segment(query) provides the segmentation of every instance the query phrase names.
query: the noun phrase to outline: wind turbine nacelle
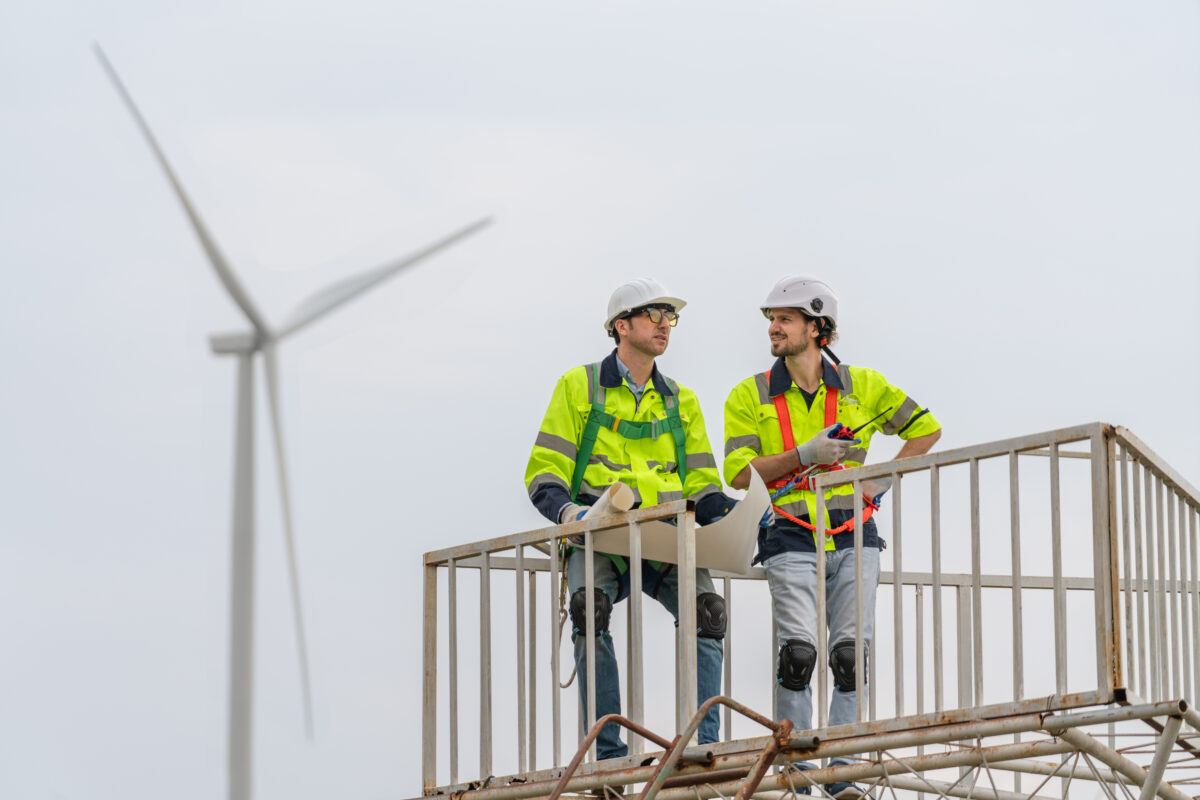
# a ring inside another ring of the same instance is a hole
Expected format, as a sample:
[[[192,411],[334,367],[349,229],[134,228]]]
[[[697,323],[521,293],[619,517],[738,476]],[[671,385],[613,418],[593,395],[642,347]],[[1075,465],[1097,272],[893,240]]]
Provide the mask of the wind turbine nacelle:
[[[217,354],[247,354],[252,353],[260,349],[263,342],[261,337],[256,331],[241,331],[237,332],[218,333],[210,335],[209,340],[212,351]]]

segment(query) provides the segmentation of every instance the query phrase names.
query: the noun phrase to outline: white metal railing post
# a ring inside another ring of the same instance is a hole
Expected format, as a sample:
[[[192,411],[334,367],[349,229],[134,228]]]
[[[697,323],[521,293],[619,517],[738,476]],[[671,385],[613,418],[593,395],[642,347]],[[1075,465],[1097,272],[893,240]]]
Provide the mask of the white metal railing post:
[[[1193,639],[1194,652],[1197,658],[1196,669],[1193,670],[1193,687],[1191,697],[1195,697],[1200,703],[1200,570],[1198,566],[1200,559],[1200,509],[1192,507],[1189,514],[1190,567]]]
[[[583,675],[577,675],[577,679],[584,678],[586,685],[586,709],[580,731],[580,741],[593,726],[598,718],[596,703],[596,657],[595,594],[594,569],[595,565],[594,536],[592,530],[587,530],[584,535],[585,545],[585,624],[584,628],[586,664]],[[594,740],[589,748],[588,758],[593,762],[597,760],[596,745]]]
[[[772,607],[771,636],[769,658],[763,660],[764,664],[768,666],[770,671],[768,685],[772,687],[772,719],[781,719],[779,706],[778,665],[779,652],[781,651],[779,627]]]
[[[721,643],[723,654],[723,694],[728,697],[733,697],[732,682],[732,663],[733,649],[730,645],[732,637],[732,580],[726,576],[723,580],[723,596],[725,604],[727,627],[725,639]],[[732,737],[731,731],[732,715],[730,706],[723,706],[723,741],[730,741]]]
[[[1123,620],[1121,610],[1121,534],[1118,514],[1119,466],[1115,431],[1111,426],[1103,425],[1102,449],[1104,468],[1102,478],[1105,482],[1107,502],[1104,509],[1106,534],[1102,541],[1108,545],[1100,552],[1104,560],[1102,567],[1107,577],[1107,583],[1104,589],[1103,608],[1106,620],[1105,636],[1109,643],[1106,662],[1107,684],[1100,683],[1115,698],[1115,689],[1125,686],[1124,661]]]
[[[480,774],[486,776],[492,774],[492,714],[491,655],[490,552],[484,550],[480,555],[480,729]]]
[[[627,656],[627,673],[629,705],[629,719],[639,725],[644,725],[644,667],[643,648],[644,636],[643,617],[642,544],[640,523],[630,522],[629,540],[630,544],[629,565],[630,585],[628,629],[629,633]],[[644,745],[642,738],[630,731],[628,737],[629,753],[635,755],[643,753]]]
[[[560,666],[561,632],[564,624],[562,618],[562,592],[560,587],[564,579],[560,574],[559,540],[555,536],[550,542],[550,582],[549,593],[551,597],[550,641],[551,679],[551,740],[553,763],[557,765],[562,763],[561,742],[561,683]]]
[[[861,481],[855,480],[852,484],[854,495],[853,511],[855,523],[853,527],[855,592],[855,630],[854,651],[856,707],[856,722],[862,722],[865,717],[864,711],[866,687],[865,650],[865,593],[863,585],[863,569],[864,525],[862,521],[864,509]],[[819,625],[824,617],[818,617]]]
[[[1023,582],[1021,545],[1019,457],[1016,449],[1008,452],[1009,472],[1010,526],[1010,568],[1012,580],[1011,598],[1012,618],[1012,681],[1014,702],[1023,699],[1024,693],[1023,648]],[[1021,773],[1014,773],[1014,792],[1021,793]],[[1014,743],[1020,743],[1022,738],[1020,733],[1014,733]]]
[[[1055,693],[1061,695],[1066,693],[1067,661],[1067,635],[1065,591],[1062,567],[1062,555],[1060,473],[1059,442],[1052,442],[1049,447],[1050,453],[1050,498],[1053,588],[1053,624],[1055,648]]]
[[[1169,690],[1170,679],[1169,668],[1167,605],[1166,568],[1165,552],[1166,546],[1166,523],[1164,509],[1165,486],[1162,477],[1155,474],[1155,501],[1157,536],[1155,551],[1156,555],[1155,572],[1155,603],[1157,622],[1156,648],[1159,654],[1158,660],[1159,672],[1157,679],[1158,690],[1154,696],[1158,697]]]
[[[514,577],[515,581],[516,627],[517,733],[518,768],[522,773],[528,769],[526,687],[526,673],[525,651],[526,641],[524,581],[524,546],[518,545],[515,549]]]
[[[983,642],[982,619],[981,538],[979,478],[979,460],[973,457],[970,461],[969,476],[969,493],[971,536],[971,559],[972,583],[971,590],[972,632],[971,645],[973,672],[973,702],[977,705],[983,705]]]
[[[1090,441],[1092,496],[1092,517],[1094,600],[1096,635],[1096,653],[1097,687],[1111,695],[1120,680],[1120,659],[1121,645],[1119,633],[1120,620],[1116,602],[1119,589],[1119,574],[1117,569],[1118,541],[1114,523],[1115,497],[1113,443],[1105,426],[1098,426]]]
[[[436,786],[436,738],[437,732],[436,715],[437,683],[437,566],[427,564],[424,568],[423,626],[423,685],[422,708],[422,780],[424,789],[429,790]]]
[[[959,584],[955,588],[957,675],[957,708],[971,708],[972,687],[971,606],[971,587]]]
[[[678,513],[676,538],[678,559],[677,566],[678,577],[677,606],[678,615],[677,636],[676,725],[676,734],[682,733],[697,711],[697,638],[695,516],[694,508],[690,507]]]
[[[1134,605],[1133,589],[1134,583],[1129,497],[1129,460],[1127,447],[1120,447],[1119,491],[1121,511],[1122,566],[1123,570],[1124,590],[1122,597],[1124,609],[1123,655],[1117,660],[1122,675],[1121,684],[1127,686],[1136,686],[1135,662],[1136,658],[1134,619],[1133,613]]]
[[[825,728],[827,721],[828,697],[827,681],[829,643],[826,624],[827,615],[826,602],[826,561],[825,488],[819,478],[814,482],[815,506],[815,522],[816,528],[814,540],[815,546],[817,611],[817,692],[813,699],[813,705],[817,707],[818,728]]]
[[[919,716],[925,712],[925,673],[924,664],[925,656],[924,633],[924,588],[919,582],[915,588],[915,640],[916,650],[914,667],[916,688],[916,712]],[[919,756],[924,754],[924,746],[918,745],[917,751]],[[918,800],[923,799],[923,794],[918,794]]]
[[[972,596],[971,587],[959,584],[955,589],[956,633],[956,648],[957,656],[956,673],[958,696],[957,707],[963,709],[971,707],[972,682],[971,631],[971,608]],[[960,777],[966,775],[969,771],[966,767],[960,767]]]
[[[529,721],[528,736],[529,769],[535,769],[537,760],[537,666],[536,651],[537,629],[536,625],[537,593],[536,570],[530,569],[528,576],[528,605],[527,609],[529,638],[528,643],[528,662],[530,666],[528,673]]]
[[[458,726],[459,714],[458,699],[457,594],[457,559],[451,558],[447,560],[448,638],[449,728],[449,751],[450,779],[452,783],[458,782],[459,768],[459,757]]]
[[[1013,647],[1012,651],[1013,693],[1013,701],[1023,699],[1024,690],[1023,651],[1023,589],[1020,511],[1020,487],[1018,458],[1017,451],[1009,451],[1010,534],[1011,572],[1013,581],[1012,594],[1012,617]]]
[[[902,500],[902,473],[893,473],[891,490],[893,555],[893,634],[895,706],[895,716],[904,716],[904,653],[903,576],[902,549],[903,545],[901,504]],[[877,691],[871,691],[872,700],[876,695]],[[878,625],[874,636],[878,640]]]
[[[1155,552],[1154,477],[1148,466],[1143,463],[1144,528],[1145,570],[1145,598],[1147,614],[1146,627],[1148,662],[1145,696],[1159,696],[1159,659],[1158,642],[1156,638],[1159,634],[1157,613],[1155,569],[1156,561]]]
[[[936,463],[930,470],[931,526],[932,609],[933,618],[932,631],[934,681],[934,710],[939,712],[944,709],[943,655],[942,638],[942,586],[941,563],[940,510],[940,472]]]
[[[1148,608],[1149,588],[1147,580],[1147,561],[1145,557],[1145,534],[1148,504],[1143,509],[1143,498],[1148,498],[1148,494],[1143,491],[1142,477],[1145,472],[1140,461],[1135,461],[1132,468],[1132,492],[1134,527],[1134,540],[1137,600],[1136,616],[1137,620],[1137,645],[1134,651],[1136,654],[1138,683],[1135,685],[1140,697],[1148,697],[1151,683],[1152,665],[1148,663],[1153,654],[1148,650],[1147,640]]]
[[[1177,531],[1177,509],[1176,494],[1173,487],[1167,487],[1166,500],[1168,511],[1168,538],[1166,544],[1168,551],[1168,568],[1166,584],[1169,588],[1169,615],[1171,658],[1170,662],[1171,692],[1173,697],[1182,697],[1181,657],[1179,635],[1179,579],[1177,559],[1178,536]]]
[[[1175,502],[1178,507],[1178,535],[1180,539],[1178,546],[1178,559],[1180,559],[1180,570],[1175,577],[1176,581],[1175,597],[1180,603],[1180,671],[1181,675],[1179,697],[1196,697],[1192,692],[1192,656],[1196,644],[1192,639],[1192,626],[1190,622],[1192,615],[1188,606],[1188,589],[1190,582],[1188,576],[1188,506],[1181,493],[1176,493]]]

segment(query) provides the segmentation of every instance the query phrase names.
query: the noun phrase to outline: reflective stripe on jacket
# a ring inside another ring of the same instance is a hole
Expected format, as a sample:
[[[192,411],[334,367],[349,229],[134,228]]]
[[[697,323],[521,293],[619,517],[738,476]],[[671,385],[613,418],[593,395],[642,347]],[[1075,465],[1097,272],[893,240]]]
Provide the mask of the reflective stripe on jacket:
[[[676,397],[686,436],[685,482],[680,481],[674,437],[667,431],[653,439],[627,439],[611,429],[601,429],[585,471],[577,502],[588,505],[596,501],[612,482],[621,481],[632,488],[638,505],[653,505],[689,497],[697,500],[721,491],[720,475],[708,439],[698,399],[693,391],[661,375],[656,365],[639,403],[618,373],[615,351],[600,363],[599,384],[605,388],[605,411],[617,418],[641,423],[666,419],[665,396]],[[561,507],[571,501],[569,488],[583,430],[591,408],[591,364],[572,369],[559,379],[535,441],[526,470],[525,483],[532,501],[541,513],[556,524]]]
[[[874,370],[843,364],[837,367],[825,360],[822,381],[809,408],[799,389],[794,385],[782,356],[770,367],[769,378],[763,372],[742,381],[732,390],[725,404],[725,442],[723,472],[729,482],[756,457],[783,453],[783,442],[773,398],[783,393],[791,418],[795,443],[805,443],[826,427],[824,403],[827,385],[839,389],[837,421],[851,428],[857,428],[890,406],[891,411],[855,435],[862,443],[852,448],[842,463],[849,468],[864,464],[872,436],[878,432],[907,439],[931,434],[942,427],[932,415]],[[853,485],[847,484],[826,491],[826,528],[835,527],[854,515]],[[813,536],[789,523],[775,526],[792,535],[764,547],[760,536],[760,558],[788,550],[815,550]],[[810,521],[816,507],[814,491],[795,489],[776,500],[776,504],[791,515]],[[853,546],[852,529],[825,543],[826,550]],[[864,525],[864,545],[878,547],[882,546],[871,520]]]

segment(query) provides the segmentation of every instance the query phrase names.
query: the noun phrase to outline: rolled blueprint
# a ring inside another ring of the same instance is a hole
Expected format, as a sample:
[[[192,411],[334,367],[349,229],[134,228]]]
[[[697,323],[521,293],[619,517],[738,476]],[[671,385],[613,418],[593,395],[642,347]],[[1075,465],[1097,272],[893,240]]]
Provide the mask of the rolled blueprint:
[[[596,503],[592,505],[584,516],[584,519],[628,511],[634,504],[634,494],[631,488],[620,482],[613,483]]]
[[[736,574],[744,574],[749,571],[756,544],[760,521],[771,502],[764,482],[752,467],[749,487],[746,495],[725,518],[705,526],[696,526],[696,566]],[[677,527],[662,521],[650,521],[641,524],[643,559],[677,564]],[[620,483],[613,485],[589,513],[614,513],[632,507],[633,491]],[[598,551],[619,555],[629,555],[629,527],[625,526],[596,533],[595,546]],[[617,493],[629,495],[626,505],[619,505],[615,499],[603,510],[599,510],[602,504]]]

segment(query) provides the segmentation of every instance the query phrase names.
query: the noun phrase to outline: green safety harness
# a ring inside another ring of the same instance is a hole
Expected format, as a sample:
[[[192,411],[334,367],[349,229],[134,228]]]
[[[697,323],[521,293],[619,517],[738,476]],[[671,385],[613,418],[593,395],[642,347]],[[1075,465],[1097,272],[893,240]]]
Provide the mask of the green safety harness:
[[[654,439],[669,432],[674,438],[676,454],[676,466],[682,486],[686,478],[686,435],[678,409],[677,387],[668,380],[668,385],[677,392],[673,395],[663,395],[666,418],[649,421],[636,422],[619,418],[605,411],[606,389],[599,383],[600,363],[593,363],[590,368],[591,408],[585,424],[572,475],[570,497],[572,501],[576,500],[601,427],[614,431],[627,440]],[[559,634],[560,639],[568,615],[566,598],[567,584],[567,571],[564,566],[561,572]],[[658,589],[667,573],[674,565],[649,561],[648,563],[658,569],[658,579],[649,592],[656,598]],[[602,554],[612,560],[619,573],[624,574],[628,568],[624,557],[612,554]],[[569,545],[560,549],[560,557],[564,559],[573,548]],[[572,676],[559,687],[567,689],[576,674],[572,671]]]
[[[663,396],[666,418],[639,422],[622,419],[605,411],[606,388],[599,383],[600,363],[595,363],[590,370],[592,403],[582,436],[574,467],[570,490],[571,501],[576,500],[601,427],[614,431],[627,440],[654,439],[669,432],[675,438],[676,464],[682,486],[686,478],[686,434],[679,414],[677,394]]]

